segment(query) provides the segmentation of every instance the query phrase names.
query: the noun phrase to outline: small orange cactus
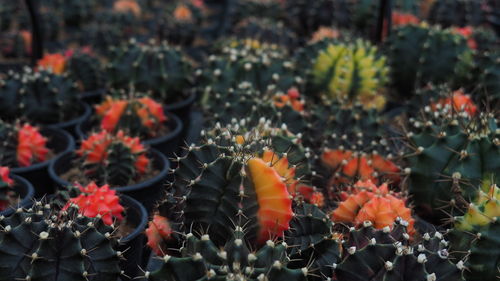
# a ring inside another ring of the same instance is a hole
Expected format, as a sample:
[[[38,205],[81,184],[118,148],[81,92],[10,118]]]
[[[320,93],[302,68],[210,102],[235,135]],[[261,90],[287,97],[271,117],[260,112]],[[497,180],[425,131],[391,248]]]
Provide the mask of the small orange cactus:
[[[192,20],[193,16],[191,11],[187,5],[180,3],[176,8],[173,13],[175,19],[179,21],[184,21],[184,22]]]
[[[133,0],[119,0],[114,3],[113,9],[115,12],[122,13],[126,13],[131,12],[134,16],[139,17],[141,13],[141,9],[137,1]]]
[[[18,165],[22,167],[26,167],[36,162],[42,162],[46,160],[49,150],[46,146],[47,142],[47,138],[43,137],[37,128],[32,126],[28,124],[24,124],[23,126],[19,128],[18,135],[17,158]]]
[[[147,237],[147,245],[159,256],[165,255],[161,248],[161,241],[170,239],[173,232],[170,226],[168,219],[160,215],[154,215],[153,220],[149,222],[148,227],[145,232]]]
[[[437,103],[432,104],[431,107],[434,112],[440,108],[447,107],[452,107],[454,111],[461,112],[466,112],[470,116],[475,116],[477,112],[477,107],[474,103],[470,96],[465,94],[462,90],[458,90],[452,93],[452,97],[440,99]]]
[[[411,211],[405,204],[405,200],[401,199],[398,194],[389,191],[388,185],[384,183],[378,187],[369,180],[365,181],[359,181],[347,192],[343,192],[340,196],[344,199],[331,214],[331,221],[349,223],[356,225],[360,225],[369,220],[377,229],[381,229],[385,227],[392,227],[395,221],[398,217],[408,222],[407,230],[410,235],[415,234],[414,223],[414,219],[412,218]]]
[[[66,68],[66,58],[64,55],[57,53],[53,54],[46,54],[39,60],[37,64],[38,68],[47,69],[51,69],[54,74],[63,74]]]
[[[107,184],[99,187],[92,181],[90,184],[84,187],[78,184],[77,185],[81,193],[78,197],[70,199],[67,206],[64,208],[68,208],[70,204],[76,204],[79,208],[79,210],[84,216],[93,218],[94,217],[100,216],[105,224],[110,225],[114,224],[114,220],[122,220],[123,218],[122,214],[125,208],[120,203],[115,190],[111,190]]]
[[[303,112],[304,110],[304,105],[303,101],[300,100],[300,95],[299,91],[295,88],[290,88],[292,89],[289,89],[286,95],[279,95],[274,97],[274,102],[275,106],[280,108],[286,106],[284,105],[288,105],[292,107],[295,111],[299,112]]]

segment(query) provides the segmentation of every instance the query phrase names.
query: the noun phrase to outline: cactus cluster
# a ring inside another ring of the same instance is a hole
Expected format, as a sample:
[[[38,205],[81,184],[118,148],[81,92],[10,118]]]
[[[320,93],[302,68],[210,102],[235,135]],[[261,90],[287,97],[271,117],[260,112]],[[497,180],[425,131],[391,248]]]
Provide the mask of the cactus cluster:
[[[121,274],[119,263],[123,253],[116,250],[118,240],[113,236],[114,230],[111,226],[106,226],[100,218],[88,218],[78,213],[78,208],[73,206],[62,212],[54,211],[51,205],[36,201],[31,209],[18,209],[12,216],[0,218],[0,258],[3,262],[0,266],[0,280],[72,280],[79,281],[100,280],[115,281]]]
[[[7,123],[0,120],[0,164],[12,167],[26,167],[47,160],[50,151],[47,147],[47,143],[48,139],[41,134],[38,128],[26,123],[22,124],[19,122],[12,124]]]
[[[85,92],[99,90],[103,88],[105,84],[104,74],[102,68],[100,60],[95,56],[85,50],[78,50],[72,53],[67,60],[67,69],[70,78],[76,81],[80,90]]]
[[[83,140],[80,147],[76,152],[78,156],[77,160],[84,175],[98,183],[107,183],[113,186],[124,186],[146,174],[150,168],[150,160],[147,155],[147,150],[140,142],[139,138],[133,138],[126,135],[123,131],[119,131],[115,134],[109,133],[105,131],[91,134],[87,139]]]

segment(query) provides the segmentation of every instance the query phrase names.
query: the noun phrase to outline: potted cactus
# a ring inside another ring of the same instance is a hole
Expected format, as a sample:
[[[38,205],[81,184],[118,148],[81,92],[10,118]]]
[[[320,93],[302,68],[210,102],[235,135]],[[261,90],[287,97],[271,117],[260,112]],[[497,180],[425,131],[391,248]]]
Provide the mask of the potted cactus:
[[[146,223],[146,213],[142,206],[133,199],[126,197],[120,198],[104,187],[100,188],[91,185],[81,189],[85,191],[81,198],[76,198],[61,209],[59,204],[36,201],[30,209],[19,208],[12,215],[1,218],[0,225],[3,230],[0,234],[0,256],[3,262],[0,267],[4,275],[5,280],[12,280],[22,278],[33,280],[40,278],[75,280],[103,280],[116,281],[120,278],[130,278],[125,275],[135,268],[126,266],[124,257],[134,254],[133,250],[140,250],[142,247],[130,248],[132,240],[142,239],[141,234]],[[122,211],[125,215],[126,223],[119,225],[115,219],[111,224],[103,219],[113,216],[122,216]],[[107,212],[113,209],[112,216]],[[85,206],[77,204],[83,202]],[[102,212],[95,207],[102,208]],[[89,212],[90,208],[96,212]]]
[[[78,93],[79,92],[75,83],[65,75],[58,75],[46,70],[33,71],[31,68],[25,68],[21,73],[9,72],[6,79],[0,81],[0,118],[7,120],[13,120],[21,117],[38,124],[49,125],[56,128],[64,129],[74,135],[75,126],[88,118],[90,114],[90,110],[89,106],[79,101]]]
[[[110,189],[109,185],[97,186],[94,182],[90,182],[86,187],[75,182],[74,186],[67,186],[60,189],[50,200],[58,209],[66,210],[71,206],[78,207],[78,211],[86,217],[93,218],[99,217],[105,225],[114,226],[116,235],[119,239],[118,250],[122,252],[124,259],[120,259],[120,268],[125,272],[120,278],[123,280],[131,280],[139,274],[139,269],[138,265],[143,265],[141,259],[144,242],[144,237],[143,232],[147,223],[147,212],[143,206],[137,201],[132,198],[125,195],[118,195],[115,190]]]
[[[165,112],[161,104],[148,97],[130,97],[114,98],[107,95],[105,101],[95,107],[95,116],[88,121],[81,124],[77,127],[77,132],[83,140],[86,136],[88,131],[103,130],[112,133],[117,133],[120,129],[127,133],[127,135],[140,137],[143,143],[156,149],[167,156],[172,156],[177,149],[180,142],[180,135],[183,126],[181,120],[174,114]]]
[[[46,128],[40,129],[29,124],[18,122],[11,124],[0,120],[0,165],[7,166],[11,169],[12,173],[23,177],[32,183],[35,189],[35,197],[39,198],[47,194],[53,193],[53,183],[48,173],[48,166],[52,162],[53,158],[59,154],[74,150],[74,141],[72,137],[64,131],[53,128]]]
[[[137,137],[133,138],[120,131],[115,134],[103,130],[97,133],[93,133],[87,139],[83,140],[78,150],[61,155],[50,164],[49,173],[58,186],[66,186],[75,181],[85,184],[91,181],[101,184],[108,184],[119,192],[128,195],[144,204],[149,212],[161,195],[162,185],[167,175],[169,168],[169,162],[165,156],[156,150],[146,148]]]
[[[18,206],[25,207],[31,204],[34,194],[34,190],[32,185],[28,181],[21,177],[14,175],[10,174],[10,170],[8,167],[4,167],[0,166],[0,216],[6,216],[14,212],[14,208]]]

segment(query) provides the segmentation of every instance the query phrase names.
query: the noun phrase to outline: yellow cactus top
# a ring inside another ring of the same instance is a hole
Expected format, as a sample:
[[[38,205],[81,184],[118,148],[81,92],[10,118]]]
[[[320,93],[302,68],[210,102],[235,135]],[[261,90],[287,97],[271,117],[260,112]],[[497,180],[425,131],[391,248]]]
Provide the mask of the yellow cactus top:
[[[480,190],[478,197],[475,202],[471,203],[467,211],[464,216],[460,218],[455,228],[466,231],[470,231],[478,227],[485,226],[492,222],[495,218],[500,216],[500,189],[496,184],[492,184],[487,191]]]
[[[331,44],[324,50],[320,52],[313,67],[313,74],[315,84],[323,88],[320,90],[326,93],[331,97],[340,100],[352,102],[359,102],[366,108],[371,108],[382,109],[386,102],[385,91],[385,85],[388,81],[388,68],[386,64],[386,58],[378,54],[377,48],[359,39],[355,44]]]

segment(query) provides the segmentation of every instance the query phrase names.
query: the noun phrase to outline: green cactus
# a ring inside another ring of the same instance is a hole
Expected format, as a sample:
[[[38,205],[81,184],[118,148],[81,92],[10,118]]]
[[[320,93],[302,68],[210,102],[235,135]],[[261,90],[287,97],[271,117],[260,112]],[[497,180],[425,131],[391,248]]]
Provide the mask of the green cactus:
[[[419,25],[407,25],[396,28],[389,38],[387,42],[388,61],[391,68],[392,85],[400,98],[404,99],[412,96],[416,89],[429,83],[439,84],[461,79],[470,75],[470,69],[472,65],[472,52],[468,47],[465,38],[447,29],[443,30],[435,27],[429,27],[424,24]]]
[[[113,236],[114,228],[105,225],[100,218],[89,218],[78,214],[77,208],[73,207],[61,212],[55,212],[50,204],[45,205],[40,202],[35,202],[34,206],[28,210],[18,209],[12,216],[0,218],[0,258],[3,262],[0,266],[0,280],[47,280],[116,281],[120,275],[119,261],[122,256],[121,252],[115,250],[117,246],[117,239]]]
[[[311,71],[311,79],[312,83],[308,92],[319,94],[325,94],[334,100],[344,101],[350,103],[361,103],[366,108],[373,108],[382,109],[385,105],[386,101],[385,94],[386,90],[385,87],[388,82],[389,69],[386,65],[386,60],[385,56],[381,55],[376,47],[362,40],[359,40],[352,44],[346,44],[342,43],[329,45],[318,53]]]
[[[477,95],[483,99],[494,104],[500,100],[500,54],[494,53],[495,52],[488,53],[487,52],[478,55],[476,61],[475,66],[473,71],[475,80],[473,82],[479,87]]]
[[[288,53],[281,47],[265,44],[255,40],[247,39],[249,40],[230,40],[222,49],[220,54],[215,54],[210,56],[206,65],[198,71],[199,76],[197,84],[204,90],[210,89],[217,93],[221,93],[226,91],[231,88],[235,88],[239,85],[244,82],[250,83],[254,88],[262,93],[275,89],[277,90],[286,91],[293,86],[299,86],[303,81],[301,77],[297,77],[295,65],[293,60],[288,59]]]
[[[67,70],[70,78],[77,82],[80,90],[85,92],[98,90],[103,88],[105,84],[103,71],[101,67],[101,64],[98,58],[92,55],[79,51],[77,51],[68,59],[67,64]]]
[[[246,19],[250,17],[258,17],[263,19],[267,19],[278,20],[282,19],[286,10],[280,0],[240,0],[236,2],[235,12],[233,22],[237,23],[242,20]]]
[[[170,46],[165,42],[159,45],[153,44],[140,45],[133,38],[129,43],[118,47],[111,48],[110,62],[106,68],[109,82],[111,87],[117,89],[127,89],[132,88],[139,92],[147,93],[151,93],[156,100],[161,100],[168,104],[179,100],[179,98],[185,95],[190,87],[190,65],[187,61],[182,52],[177,49]]]
[[[286,235],[285,241],[290,248],[289,253],[291,261],[289,266],[292,268],[310,267],[312,273],[308,280],[324,280],[324,278],[333,276],[333,269],[331,265],[340,261],[340,243],[333,233],[333,224],[328,216],[316,206],[305,203],[299,203],[294,209],[295,215],[294,219],[290,223],[290,229]]]
[[[344,253],[341,262],[333,265],[335,280],[342,281],[362,281],[373,280],[377,281],[416,280],[447,280],[452,281],[465,280],[462,278],[463,262],[455,264],[450,261],[447,248],[448,242],[443,239],[443,235],[438,232],[431,234],[425,233],[421,242],[412,241],[406,230],[404,221],[395,222],[393,231],[388,227],[382,230],[376,230],[372,227],[370,222],[366,222],[362,228],[358,230],[351,229],[348,238],[343,245]]]
[[[23,117],[35,123],[48,124],[57,123],[69,120],[76,117],[82,113],[82,107],[78,97],[78,90],[76,84],[72,80],[65,76],[56,75],[44,70],[36,72],[29,68],[27,68],[21,73],[10,72],[6,80],[0,80],[0,117],[6,120],[13,120],[20,117]]]
[[[431,24],[438,24],[444,27],[459,26],[457,27],[472,26],[478,26],[484,23],[484,12],[481,6],[481,2],[472,0],[435,0],[433,3],[429,12],[428,19]]]
[[[291,269],[286,266],[290,260],[287,254],[287,244],[268,240],[265,245],[253,253],[246,242],[244,231],[239,227],[232,231],[231,238],[221,249],[213,242],[208,234],[202,235],[200,239],[190,233],[186,234],[184,245],[180,251],[180,257],[166,255],[162,257],[163,262],[161,268],[154,272],[146,272],[145,277],[151,280],[176,280],[180,281],[203,280],[244,280],[255,281],[259,280],[294,281],[307,281],[308,271],[306,267],[299,269]]]
[[[454,216],[461,213],[476,196],[477,187],[484,180],[500,172],[500,150],[498,122],[493,113],[482,113],[477,116],[471,117],[463,112],[456,113],[448,110],[434,111],[428,106],[422,117],[410,119],[410,126],[406,134],[408,147],[412,148],[407,157],[409,169],[409,191],[417,212],[421,217],[439,224],[450,215]]]
[[[456,257],[462,259],[466,259],[464,265],[466,269],[465,274],[466,280],[474,281],[483,280],[493,281],[497,279],[500,273],[500,262],[497,257],[500,256],[500,239],[498,236],[500,229],[499,219],[500,213],[500,190],[496,184],[490,184],[490,181],[485,181],[479,191],[476,200],[470,204],[469,208],[463,216],[454,218],[455,226],[448,234],[451,244],[451,249]]]

